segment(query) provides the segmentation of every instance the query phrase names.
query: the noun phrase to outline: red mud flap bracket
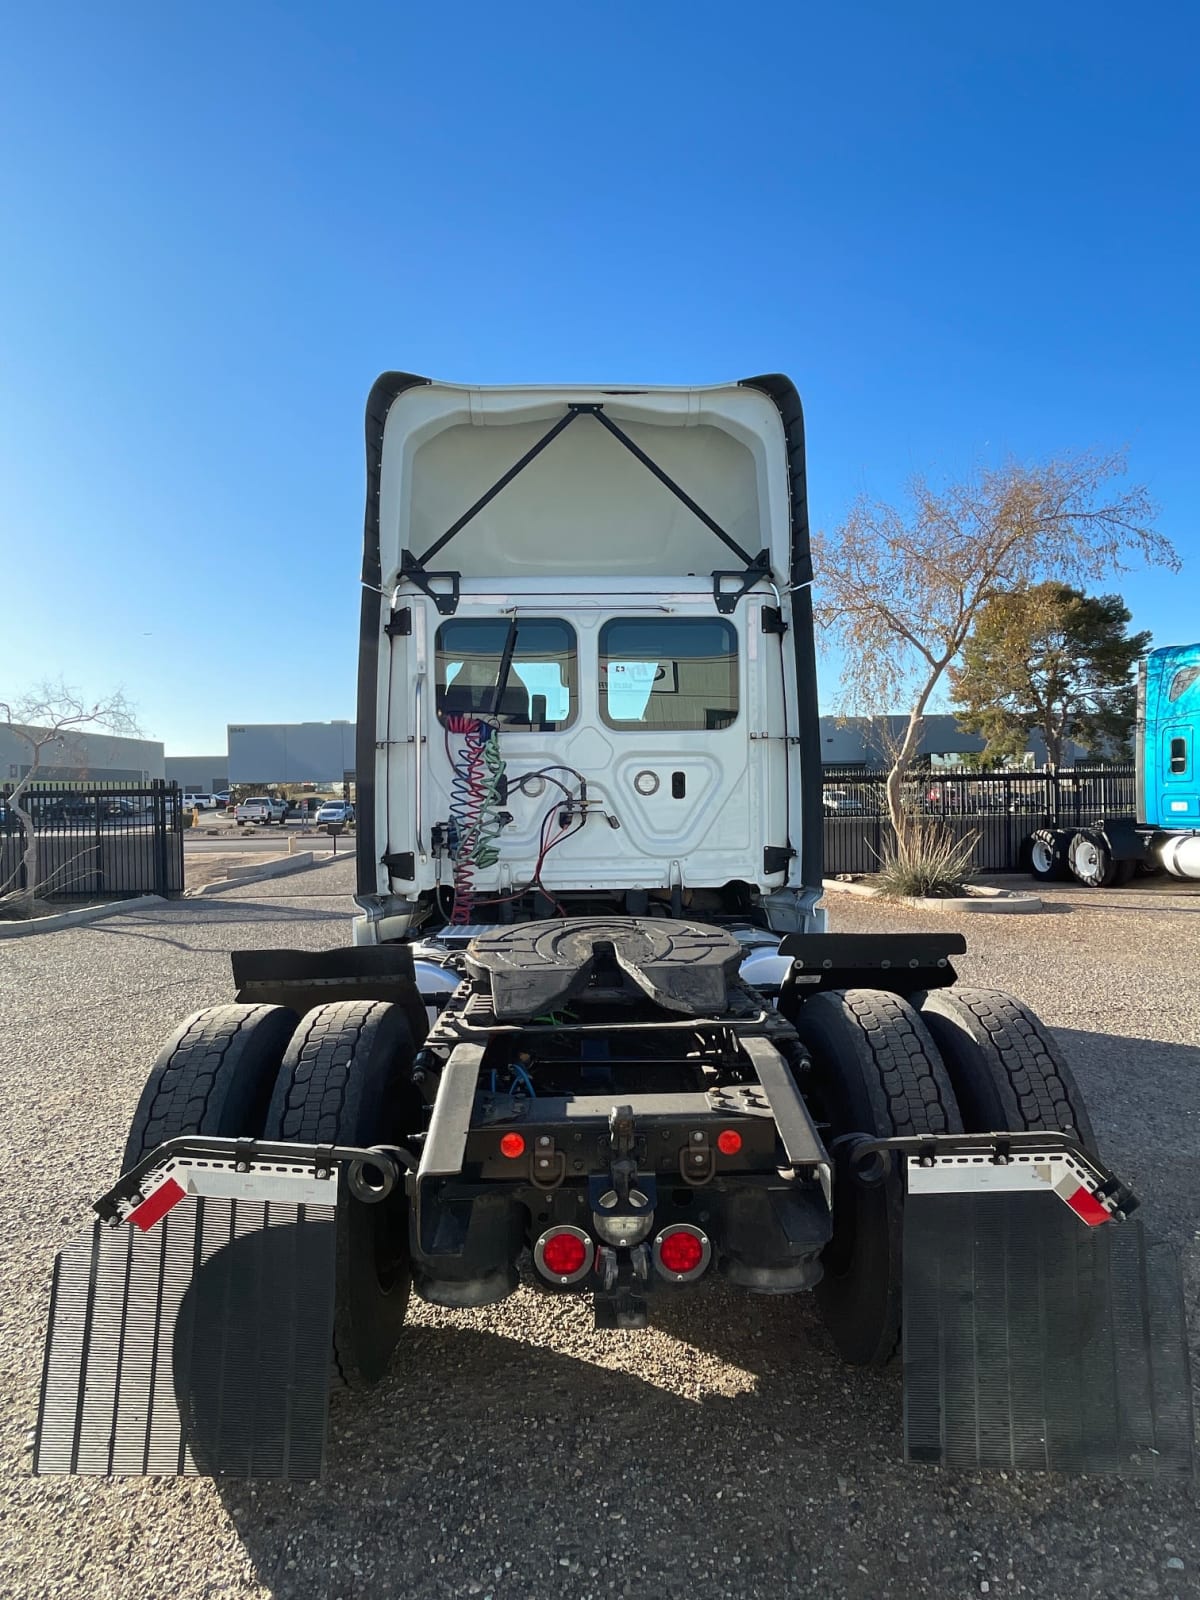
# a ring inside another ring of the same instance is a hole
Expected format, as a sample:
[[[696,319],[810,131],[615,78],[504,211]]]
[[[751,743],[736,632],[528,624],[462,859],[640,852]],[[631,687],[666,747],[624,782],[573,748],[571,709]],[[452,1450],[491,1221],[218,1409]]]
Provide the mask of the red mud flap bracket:
[[[343,1164],[351,1192],[361,1199],[383,1198],[400,1176],[391,1153],[199,1137],[171,1140],[131,1171],[95,1207],[99,1220],[56,1259],[35,1448],[34,1473],[88,1475],[181,1474],[305,1480],[320,1476],[324,1451],[334,1304],[337,1205]]]
[[[1068,1137],[1051,1133],[1015,1133],[861,1142],[850,1160],[869,1181],[874,1156],[901,1161],[905,1189],[903,1255],[904,1434],[907,1460],[965,1469],[1016,1468],[1158,1477],[1188,1476],[1192,1470],[1193,1424],[1181,1277],[1175,1253],[1128,1217],[1138,1202],[1123,1186]]]

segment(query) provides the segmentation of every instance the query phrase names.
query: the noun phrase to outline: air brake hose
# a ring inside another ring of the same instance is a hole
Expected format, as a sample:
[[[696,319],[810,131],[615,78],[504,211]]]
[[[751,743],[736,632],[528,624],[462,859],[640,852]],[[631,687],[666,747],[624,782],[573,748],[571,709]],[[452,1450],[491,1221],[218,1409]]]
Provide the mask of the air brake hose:
[[[472,921],[476,896],[475,871],[494,865],[500,856],[494,844],[501,831],[499,796],[505,765],[500,753],[497,730],[490,724],[472,716],[451,715],[446,718],[447,732],[462,736],[463,744],[453,756],[450,812],[451,830],[450,851],[453,863],[454,902],[450,918],[451,925],[464,926]]]

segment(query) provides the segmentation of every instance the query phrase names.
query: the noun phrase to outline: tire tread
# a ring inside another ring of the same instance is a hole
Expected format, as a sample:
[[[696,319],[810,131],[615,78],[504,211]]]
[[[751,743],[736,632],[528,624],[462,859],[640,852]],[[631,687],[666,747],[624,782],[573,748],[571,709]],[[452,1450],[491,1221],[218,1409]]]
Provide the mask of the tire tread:
[[[1095,1149],[1095,1138],[1079,1088],[1053,1040],[1036,1017],[1023,1003],[1003,991],[958,986],[928,992],[921,1005],[929,1025],[944,1036],[938,1039],[964,1109],[974,1099],[961,1067],[955,1064],[951,1028],[959,1028],[990,1056],[997,1070],[990,1073],[990,1086],[1006,1117],[1005,1127],[1012,1130],[1054,1129],[1077,1132],[1085,1146]]]
[[[242,1063],[255,1029],[270,1025],[270,1019],[277,1015],[280,1056],[287,1042],[283,1031],[296,1019],[286,1008],[268,1005],[225,1004],[206,1008],[185,1019],[164,1046],[151,1071],[131,1124],[124,1157],[125,1171],[165,1140],[189,1133],[221,1133],[224,1107],[230,1086]],[[250,1136],[262,1131],[256,1126],[238,1130]]]
[[[843,1005],[861,1029],[862,1040],[878,1081],[878,1092],[868,1079],[867,1090],[875,1110],[885,1117],[891,1134],[900,1135],[957,1131],[957,1111],[949,1078],[923,1028],[918,1028],[905,1001],[886,991],[848,990],[839,992]]]

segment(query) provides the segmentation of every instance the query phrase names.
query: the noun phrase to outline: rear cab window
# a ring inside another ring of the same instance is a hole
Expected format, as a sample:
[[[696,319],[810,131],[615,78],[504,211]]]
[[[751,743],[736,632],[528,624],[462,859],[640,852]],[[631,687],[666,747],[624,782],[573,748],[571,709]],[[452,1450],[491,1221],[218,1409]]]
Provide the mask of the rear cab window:
[[[654,618],[615,618],[602,625],[599,638],[600,714],[606,725],[616,729],[646,728],[661,731],[717,731],[733,725],[739,712],[738,637],[733,624],[721,618]]]
[[[454,618],[438,627],[435,644],[436,711],[440,722],[456,716],[491,717],[502,727],[557,733],[571,725],[577,713],[577,651],[575,631],[566,621],[554,618],[516,618],[502,618]],[[505,657],[512,655],[505,671]]]

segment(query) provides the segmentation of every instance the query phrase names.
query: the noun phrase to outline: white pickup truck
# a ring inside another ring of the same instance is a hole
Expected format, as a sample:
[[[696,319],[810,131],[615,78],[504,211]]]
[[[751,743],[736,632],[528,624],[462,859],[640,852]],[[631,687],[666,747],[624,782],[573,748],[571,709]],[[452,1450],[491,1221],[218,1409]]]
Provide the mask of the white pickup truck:
[[[234,815],[237,826],[243,826],[249,823],[267,825],[273,822],[281,823],[285,820],[286,808],[285,803],[272,797],[256,796],[243,801],[236,806]]]

